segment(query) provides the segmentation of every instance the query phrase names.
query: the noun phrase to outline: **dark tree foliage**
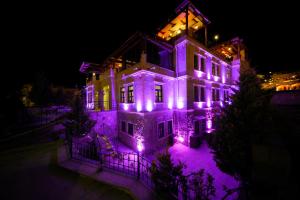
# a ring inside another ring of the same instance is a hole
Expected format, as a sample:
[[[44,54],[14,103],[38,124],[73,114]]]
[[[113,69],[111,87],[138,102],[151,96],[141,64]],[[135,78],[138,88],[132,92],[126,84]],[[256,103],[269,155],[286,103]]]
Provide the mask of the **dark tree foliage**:
[[[182,163],[177,164],[179,165],[174,165],[174,164],[171,159],[171,156],[167,150],[165,153],[158,155],[157,160],[157,162],[153,162],[150,169],[151,177],[154,183],[156,192],[162,197],[167,199],[171,199],[176,198],[176,196],[178,192],[178,184],[180,184],[185,191],[186,187],[186,179],[183,175],[183,171],[184,164]]]
[[[75,136],[81,136],[86,134],[90,132],[91,128],[95,125],[95,121],[94,121],[90,119],[88,114],[85,109],[84,103],[81,98],[80,95],[76,95],[73,100],[72,105],[72,111],[68,114],[67,119],[67,123],[66,121],[65,125],[71,134]]]
[[[49,81],[46,76],[44,72],[38,72],[35,76],[35,81],[34,81],[32,90],[30,96],[30,98],[36,105],[41,106],[45,106],[49,104],[49,99],[51,102],[52,97],[51,86]]]
[[[200,200],[209,200],[214,198],[216,190],[214,184],[214,179],[212,175],[208,173],[207,172],[206,174],[204,169],[201,169],[200,171],[191,175],[190,182],[191,186],[195,192],[195,199]]]
[[[258,141],[261,136],[265,134],[268,130],[270,115],[269,105],[270,101],[270,95],[261,89],[259,81],[254,70],[250,68],[245,68],[241,73],[239,85],[239,88],[231,98],[233,104],[225,106],[221,113],[220,119],[218,121],[218,128],[211,137],[209,142],[214,154],[214,158],[218,166],[222,171],[231,175],[241,182],[241,183],[246,190],[251,184],[252,158],[251,149],[253,143]]]

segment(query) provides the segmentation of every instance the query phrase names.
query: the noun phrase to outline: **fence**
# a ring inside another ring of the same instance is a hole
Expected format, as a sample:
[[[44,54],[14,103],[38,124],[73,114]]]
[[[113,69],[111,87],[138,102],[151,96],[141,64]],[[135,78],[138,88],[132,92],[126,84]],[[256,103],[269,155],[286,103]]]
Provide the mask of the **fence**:
[[[147,186],[152,188],[153,184],[151,179],[150,170],[151,162],[141,155],[137,153],[132,152],[128,153],[128,152],[113,151],[109,152],[101,150],[100,145],[97,141],[86,142],[78,141],[73,139],[73,140],[69,142],[70,148],[69,150],[71,158],[79,161],[98,166],[101,168],[103,168],[121,173],[129,176],[134,177],[140,180]]]
[[[89,142],[85,142],[74,140],[69,143],[71,148],[69,150],[71,158],[83,162],[97,166],[101,169],[103,168],[126,175],[132,177],[136,178],[142,182],[146,186],[154,190],[154,183],[152,182],[150,170],[151,162],[141,155],[137,153],[129,153],[116,151],[106,152],[102,151],[99,143],[95,140]],[[199,189],[199,184],[201,183],[196,181],[198,174],[191,174],[185,177],[187,182],[184,186],[177,180],[177,189],[171,194],[173,199],[192,200],[201,199],[201,192]],[[203,186],[203,189],[206,188],[206,186]]]

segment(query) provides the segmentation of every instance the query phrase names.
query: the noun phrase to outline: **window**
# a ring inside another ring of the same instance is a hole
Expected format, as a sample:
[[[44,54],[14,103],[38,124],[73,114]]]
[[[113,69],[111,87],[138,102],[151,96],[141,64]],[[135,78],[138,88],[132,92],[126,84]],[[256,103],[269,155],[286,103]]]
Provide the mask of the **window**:
[[[155,102],[163,102],[162,86],[163,85],[155,85]]]
[[[215,63],[212,63],[212,75],[215,75]]]
[[[228,90],[224,90],[224,101],[229,101],[229,94]]]
[[[126,123],[127,122],[123,121],[121,123],[121,130],[122,132],[126,132]]]
[[[132,136],[133,136],[133,124],[129,123],[128,124],[128,134]]]
[[[226,70],[226,78],[228,81],[231,77],[231,71],[228,67]]]
[[[128,87],[128,103],[134,103],[134,92],[133,94],[134,90],[133,85],[129,86]]]
[[[200,133],[204,133],[206,130],[206,120],[205,119],[201,119],[200,121],[199,119],[199,129]]]
[[[168,125],[167,123],[168,127],[168,134],[171,135],[173,134],[173,128],[172,121],[168,121]]]
[[[120,89],[120,103],[125,103],[125,89],[126,88],[122,87]]]
[[[203,72],[205,72],[205,58],[203,57],[201,57],[201,69],[199,69]]]
[[[220,76],[220,65],[218,64],[212,63],[212,75],[216,76]]]
[[[199,91],[198,86],[194,86],[194,100],[195,102],[199,102]]]
[[[203,87],[202,86],[200,92],[201,90],[200,97],[201,102],[204,102],[205,100],[205,88]]]
[[[205,91],[204,87],[196,86],[194,86],[194,101],[197,102],[204,102],[205,100]]]
[[[212,89],[212,97],[213,101],[219,101],[220,99],[219,89]]]
[[[194,57],[194,69],[199,70],[199,66],[198,55],[195,54]]]
[[[164,136],[164,123],[159,123],[158,126],[158,134],[159,138],[165,137]]]

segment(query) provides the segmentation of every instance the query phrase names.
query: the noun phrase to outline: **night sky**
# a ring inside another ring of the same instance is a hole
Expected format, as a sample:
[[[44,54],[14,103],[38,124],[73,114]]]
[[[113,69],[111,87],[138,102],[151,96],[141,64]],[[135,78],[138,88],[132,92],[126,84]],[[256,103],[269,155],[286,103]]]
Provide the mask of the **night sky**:
[[[82,61],[100,62],[129,37],[138,30],[151,34],[155,33],[158,28],[167,22],[168,18],[174,14],[174,10],[181,0],[160,0],[120,1],[110,0],[105,2],[101,0],[96,3],[87,3],[86,1],[65,3],[51,1],[47,3],[41,2],[32,4],[27,1],[21,4],[16,2],[3,8],[8,12],[2,16],[1,23],[3,60],[2,67],[2,74],[10,78],[13,85],[31,81],[34,74],[38,71],[44,71],[50,80],[55,84],[73,87],[77,84],[82,84],[78,70]],[[272,1],[262,4],[262,0],[241,1],[229,0],[224,1],[218,0],[194,0],[193,2],[212,22],[208,29],[211,39],[215,32],[219,34],[222,41],[238,35],[244,39],[248,48],[251,62],[258,72],[292,70],[299,70],[299,56],[296,47],[300,44],[299,40],[300,35],[298,18],[299,12],[295,1],[288,0],[282,1]]]

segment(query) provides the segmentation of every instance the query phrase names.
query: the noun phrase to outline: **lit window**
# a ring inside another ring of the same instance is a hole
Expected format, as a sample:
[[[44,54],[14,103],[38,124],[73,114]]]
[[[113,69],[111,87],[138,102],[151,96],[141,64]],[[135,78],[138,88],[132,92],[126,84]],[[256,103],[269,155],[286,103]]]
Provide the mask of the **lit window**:
[[[132,136],[133,136],[133,124],[129,123],[128,124],[128,134]]]
[[[126,88],[122,87],[120,89],[120,103],[125,103],[125,89]]]
[[[128,87],[128,103],[134,103],[134,90],[133,85],[129,86]]]
[[[164,123],[159,123],[158,126],[158,134],[159,138],[165,137],[164,136]]]
[[[163,102],[163,98],[162,85],[155,85],[155,102]]]

